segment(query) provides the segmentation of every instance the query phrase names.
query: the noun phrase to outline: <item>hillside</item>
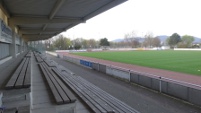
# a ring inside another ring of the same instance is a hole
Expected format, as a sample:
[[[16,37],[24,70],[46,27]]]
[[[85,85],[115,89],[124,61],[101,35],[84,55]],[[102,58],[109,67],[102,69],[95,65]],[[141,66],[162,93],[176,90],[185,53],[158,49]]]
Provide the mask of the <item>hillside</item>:
[[[158,35],[160,36],[156,36],[162,41],[160,42],[165,42],[166,40],[169,36],[165,35]],[[193,44],[194,43],[201,43],[201,38],[195,37],[194,38]],[[121,38],[113,40],[110,42],[119,42],[124,41],[124,38]],[[141,37],[137,37],[137,40],[138,38],[139,42],[143,42],[144,40],[145,39]]]

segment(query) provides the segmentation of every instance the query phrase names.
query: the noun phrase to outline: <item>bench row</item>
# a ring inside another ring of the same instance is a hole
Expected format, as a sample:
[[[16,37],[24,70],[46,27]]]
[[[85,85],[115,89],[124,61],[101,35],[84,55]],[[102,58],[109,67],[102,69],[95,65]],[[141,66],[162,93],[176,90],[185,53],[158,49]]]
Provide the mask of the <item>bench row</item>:
[[[122,102],[117,99],[106,92],[102,90],[94,85],[83,79],[82,77],[70,74],[69,72],[63,71],[58,71],[60,70],[56,67],[54,67],[53,70],[65,84],[71,88],[89,107],[93,112],[98,113],[139,113],[139,112]]]
[[[5,87],[7,89],[25,88],[29,88],[31,84],[30,80],[31,72],[31,56],[30,54],[32,53],[28,53],[23,59],[19,65],[16,69],[7,83]]]
[[[43,55],[38,53],[34,53],[34,55],[36,59],[36,61],[40,64],[38,64],[40,68],[40,69],[43,74],[45,80],[48,85],[47,85],[50,89],[52,93],[56,103],[57,104],[59,105],[60,104],[72,103],[76,101],[76,99],[74,95],[72,93],[68,88],[52,70],[51,67],[55,67],[56,66],[54,62],[50,60],[46,57]]]
[[[73,102],[76,100],[71,92],[72,91],[77,95],[78,95],[83,102],[90,108],[92,112],[99,113],[139,113],[139,112],[117,99],[111,95],[92,84],[87,81],[81,77],[79,76],[74,75],[72,72],[67,69],[62,68],[53,61],[47,59],[43,59],[43,61],[39,63],[39,66],[51,90],[57,104],[61,104]],[[71,90],[67,89],[70,88]]]
[[[58,77],[51,69],[52,68],[48,67],[46,63],[40,63],[39,66],[41,70],[42,71],[45,78],[51,91],[54,96],[56,103],[59,104],[72,103],[76,101],[76,98],[75,97],[71,92],[66,86]]]

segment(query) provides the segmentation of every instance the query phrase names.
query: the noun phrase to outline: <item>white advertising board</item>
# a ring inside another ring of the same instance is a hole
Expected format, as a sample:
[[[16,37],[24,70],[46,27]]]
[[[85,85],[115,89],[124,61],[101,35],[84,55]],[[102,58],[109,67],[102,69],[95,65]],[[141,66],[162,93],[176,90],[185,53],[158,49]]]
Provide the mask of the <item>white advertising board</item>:
[[[12,31],[10,27],[6,26],[7,25],[3,22],[4,21],[0,19],[0,41],[8,43],[12,43]]]
[[[15,39],[17,41],[15,43],[18,45],[20,45],[20,37],[17,35]]]

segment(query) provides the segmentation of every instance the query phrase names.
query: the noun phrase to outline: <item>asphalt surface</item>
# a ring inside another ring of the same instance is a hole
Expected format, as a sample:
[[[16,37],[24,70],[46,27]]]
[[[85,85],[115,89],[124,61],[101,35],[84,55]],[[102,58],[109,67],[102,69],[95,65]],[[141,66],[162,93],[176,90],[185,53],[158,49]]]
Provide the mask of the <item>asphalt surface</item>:
[[[66,61],[62,59],[56,58],[55,56],[51,56],[49,55],[50,58],[55,61],[59,64],[65,67],[73,72],[77,75],[81,76],[82,77],[93,84],[117,98],[142,113],[201,113],[201,108],[195,106],[185,102],[159,93],[140,86],[123,81],[116,78],[111,77],[107,75],[88,68],[83,67]]]

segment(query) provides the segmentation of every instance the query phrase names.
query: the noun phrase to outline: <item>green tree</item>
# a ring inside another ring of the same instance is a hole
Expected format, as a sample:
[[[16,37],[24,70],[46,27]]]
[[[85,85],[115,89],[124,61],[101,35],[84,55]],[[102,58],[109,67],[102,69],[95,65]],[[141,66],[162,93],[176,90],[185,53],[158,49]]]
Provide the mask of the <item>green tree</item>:
[[[194,41],[194,37],[193,36],[185,35],[183,37],[182,35],[181,41],[182,39],[182,43],[186,45],[186,47],[191,47],[192,42]]]
[[[110,46],[110,43],[109,43],[107,38],[103,38],[101,39],[100,40],[100,46]]]
[[[60,50],[65,50],[70,48],[68,47],[72,44],[71,43],[70,39],[63,36],[64,35],[59,35],[57,39],[53,42],[53,44],[56,48]]]
[[[75,50],[79,50],[81,48],[81,44],[77,43],[75,43],[74,48]]]
[[[72,41],[72,45],[74,48],[74,49],[78,50],[83,46],[82,43],[83,41],[84,43],[84,39],[82,38],[77,38],[73,40]]]
[[[172,34],[169,38],[168,43],[171,48],[174,48],[181,40],[181,38],[179,34],[176,33]]]

